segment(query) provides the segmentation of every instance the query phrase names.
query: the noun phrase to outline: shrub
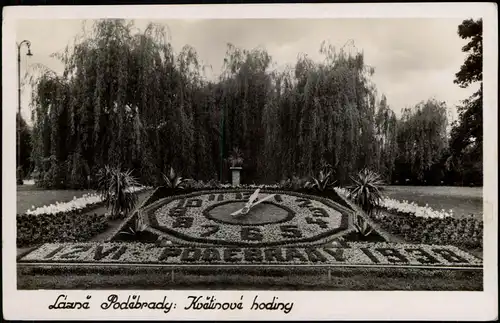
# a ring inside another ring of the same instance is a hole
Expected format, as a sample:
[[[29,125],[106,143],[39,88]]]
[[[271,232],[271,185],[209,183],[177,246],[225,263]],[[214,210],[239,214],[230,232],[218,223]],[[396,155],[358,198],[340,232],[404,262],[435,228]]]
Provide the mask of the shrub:
[[[370,235],[373,231],[373,229],[363,217],[358,214],[357,213],[354,217],[354,226],[357,232],[360,234],[364,237],[366,237]]]
[[[312,177],[311,181],[307,182],[305,185],[306,188],[310,188],[315,189],[321,192],[324,191],[329,190],[333,190],[335,186],[336,181],[332,179],[332,170],[324,169],[319,172],[319,173],[318,177]]]
[[[139,235],[147,229],[147,226],[141,216],[139,216],[135,215],[134,220],[131,225],[129,225],[125,230],[121,230],[119,234],[124,235],[135,237]]]
[[[53,214],[26,215],[28,214],[17,215],[16,219],[17,225],[17,247],[24,247],[42,243],[61,242],[72,242],[87,241],[95,235],[104,231],[107,227],[107,218],[103,215],[95,214],[87,214],[82,210],[75,210]]]
[[[354,177],[351,178],[354,184],[348,187],[348,193],[347,197],[362,208],[367,214],[371,215],[373,210],[381,204],[383,196],[382,195],[382,189],[383,182],[378,174],[365,168]]]
[[[471,217],[458,219],[450,217],[443,218],[419,217],[412,214],[400,215],[391,215],[384,213],[376,217],[376,221],[386,230],[391,233],[399,236],[409,242],[415,243],[434,244],[448,244],[470,249],[482,248],[483,240],[483,221]]]
[[[168,176],[164,174],[162,174],[165,185],[167,188],[171,188],[175,189],[177,188],[181,189],[185,188],[186,184],[188,180],[183,178],[182,177],[177,175],[173,168],[171,166]]]
[[[23,174],[23,170],[22,166],[18,166],[17,168],[16,175],[16,181],[17,185],[23,185],[23,180],[24,176]]]
[[[296,190],[301,189],[307,187],[308,182],[307,178],[301,178],[295,175],[291,178],[289,178],[285,180],[282,180],[279,185],[279,188],[283,189],[292,190]]]
[[[121,171],[120,168],[115,168],[107,166],[101,170],[98,176],[98,190],[97,190],[102,197],[113,218],[126,216],[124,215],[133,210],[138,200],[137,192],[133,191],[129,191],[130,188],[139,185],[136,179],[131,175],[131,171]]]
[[[233,149],[232,153],[228,159],[229,163],[230,163],[231,167],[241,167],[243,164],[244,160],[242,151],[237,147]]]

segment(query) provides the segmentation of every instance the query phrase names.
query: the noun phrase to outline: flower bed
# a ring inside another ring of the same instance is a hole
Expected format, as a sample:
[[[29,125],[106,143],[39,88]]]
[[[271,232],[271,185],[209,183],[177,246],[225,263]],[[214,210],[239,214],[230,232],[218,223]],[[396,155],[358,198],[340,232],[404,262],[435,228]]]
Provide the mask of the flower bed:
[[[88,209],[100,205],[103,201],[102,197],[96,193],[90,193],[86,194],[79,198],[74,197],[73,200],[66,202],[57,202],[53,204],[46,206],[35,208],[34,206],[25,213],[28,215],[55,214]],[[132,187],[126,190],[128,192],[140,192],[150,188],[141,186],[142,187]]]
[[[433,209],[426,204],[425,206],[420,206],[414,202],[410,202],[406,200],[400,201],[386,197],[382,199],[381,203],[381,207],[389,212],[389,213],[403,216],[408,215],[413,215],[417,217],[432,218],[442,218],[453,217],[453,210],[451,209],[447,211],[443,209],[439,211]],[[338,194],[342,196],[347,197],[348,191],[344,188],[337,187],[335,189]]]
[[[32,209],[26,211],[26,215],[34,216],[43,215],[55,215],[60,213],[64,213],[76,211],[88,210],[91,208],[98,206],[102,202],[102,198],[96,193],[85,194],[79,198],[74,197],[73,200],[66,202],[57,202],[53,204],[36,208],[32,207]]]
[[[103,214],[88,214],[88,212],[104,204],[101,196],[96,193],[91,193],[67,202],[53,204],[29,210],[24,214],[19,214],[16,216],[17,242],[17,246],[21,247],[48,242],[83,241],[90,239],[93,236],[104,231],[107,227],[107,217]],[[148,187],[131,187],[128,192],[139,192],[149,188]]]
[[[433,218],[419,217],[412,214],[396,215],[388,214],[384,211],[382,211],[374,218],[383,228],[391,233],[401,237],[406,241],[414,243],[445,244],[449,244],[469,249],[473,249],[482,248],[483,240],[483,222],[473,218],[464,218],[458,219],[450,217],[442,218]]]
[[[351,210],[332,203],[331,199],[289,191],[272,190],[266,189],[260,192],[264,194],[273,194],[274,198],[256,207],[265,210],[266,217],[262,213],[251,220],[239,219],[229,216],[232,212],[243,206],[243,201],[251,195],[253,189],[234,189],[198,190],[194,191],[190,189],[171,191],[164,188],[159,188],[151,195],[156,195],[156,202],[144,203],[140,211],[141,217],[145,222],[148,231],[178,243],[195,243],[203,245],[210,244],[248,246],[259,246],[293,244],[305,244],[310,245],[331,240],[354,229],[349,224],[349,219],[347,215]],[[131,218],[120,231],[134,231],[136,218]],[[116,233],[112,240],[131,240],[130,234],[122,234]],[[162,189],[167,197],[162,199],[158,193]],[[185,204],[187,207],[180,207],[179,203]]]
[[[61,212],[54,214],[41,214],[36,216],[24,214],[16,216],[17,224],[17,246],[21,247],[33,245],[46,242],[61,242],[84,241],[99,233],[104,231],[107,227],[107,220],[105,215],[97,214],[86,214],[84,209],[79,210],[73,210],[66,212]]]
[[[453,246],[440,246],[382,243],[349,243],[348,248],[334,248],[322,246],[306,248],[284,247],[257,248],[213,247],[188,247],[176,246],[160,247],[153,244],[95,243],[46,244],[19,259],[19,263],[33,262],[50,263],[80,263],[84,262],[97,263],[159,264],[196,265],[204,264],[241,265],[255,264],[268,265],[311,265],[315,264],[326,265],[401,266],[460,267],[482,267],[482,260],[471,255]]]
[[[475,249],[482,248],[483,240],[483,222],[475,218],[454,218],[452,209],[448,212],[444,211],[436,211],[427,206],[423,207],[416,204],[405,201],[400,202],[393,199],[385,198],[382,202],[382,207],[375,214],[374,220],[386,231],[402,238],[407,242],[416,243],[424,243],[440,245],[448,244],[468,249]],[[335,189],[342,196],[347,196],[347,190],[340,188]]]

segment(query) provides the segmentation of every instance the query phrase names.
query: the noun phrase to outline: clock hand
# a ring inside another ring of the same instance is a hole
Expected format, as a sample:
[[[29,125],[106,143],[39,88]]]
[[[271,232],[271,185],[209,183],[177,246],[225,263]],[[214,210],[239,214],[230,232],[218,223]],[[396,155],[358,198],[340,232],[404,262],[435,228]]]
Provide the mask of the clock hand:
[[[264,198],[250,205],[251,206],[245,205],[245,207],[239,210],[232,213],[231,215],[237,215],[241,213],[244,213],[244,214],[248,213],[250,209],[259,204],[274,197],[276,195],[274,194],[267,196]],[[246,209],[247,209],[246,212],[244,212],[245,210]]]
[[[243,212],[243,210],[247,209],[248,210],[244,213],[248,213],[249,208],[250,210],[250,205],[249,207],[246,203],[245,206],[242,208],[230,214],[233,216],[237,215]]]
[[[248,212],[252,206],[253,201],[257,198],[260,191],[260,188],[259,188],[255,190],[255,191],[249,198],[249,199],[243,208],[232,213],[230,214],[233,215],[233,216],[241,213],[245,214],[248,213]]]
[[[274,194],[267,196],[264,198],[256,202],[251,205],[251,208],[265,201],[270,199],[276,195]]]
[[[258,189],[256,189],[254,193],[250,196],[248,202],[247,201],[246,206],[251,207],[252,203],[256,200],[260,191],[259,187]]]

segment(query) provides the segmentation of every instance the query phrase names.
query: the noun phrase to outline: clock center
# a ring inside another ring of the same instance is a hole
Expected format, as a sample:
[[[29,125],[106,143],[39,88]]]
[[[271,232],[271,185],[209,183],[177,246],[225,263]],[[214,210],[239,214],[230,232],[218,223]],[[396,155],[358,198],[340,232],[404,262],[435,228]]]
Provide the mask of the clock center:
[[[239,201],[227,201],[213,206],[206,209],[204,213],[207,217],[215,221],[236,225],[261,225],[289,221],[294,215],[286,209],[270,202],[263,202],[251,208],[247,214],[234,216],[230,214],[245,207],[245,202]]]

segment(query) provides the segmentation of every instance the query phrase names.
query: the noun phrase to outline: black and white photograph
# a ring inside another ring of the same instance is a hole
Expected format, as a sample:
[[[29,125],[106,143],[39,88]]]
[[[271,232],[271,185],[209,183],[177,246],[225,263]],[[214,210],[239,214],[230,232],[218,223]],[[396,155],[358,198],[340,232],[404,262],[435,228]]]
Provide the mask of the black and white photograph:
[[[375,319],[376,306],[389,306],[391,297],[404,301],[411,316],[420,299],[423,313],[408,318],[448,318],[431,311],[447,310],[454,319],[459,312],[493,319],[498,316],[497,265],[497,89],[498,51],[497,8],[493,5],[456,4],[456,13],[432,4],[415,4],[397,7],[361,4],[326,11],[308,4],[313,13],[287,17],[281,7],[251,6],[218,6],[234,10],[232,15],[213,6],[136,6],[70,8],[58,7],[3,10],[10,30],[3,33],[3,102],[3,203],[3,266],[4,298],[14,294],[8,310],[12,315],[27,305],[42,316],[90,319],[110,317],[152,318],[245,319],[352,318]],[[367,292],[383,292],[384,297],[359,298]],[[447,304],[435,304],[447,294]],[[333,302],[339,305],[321,314]]]

